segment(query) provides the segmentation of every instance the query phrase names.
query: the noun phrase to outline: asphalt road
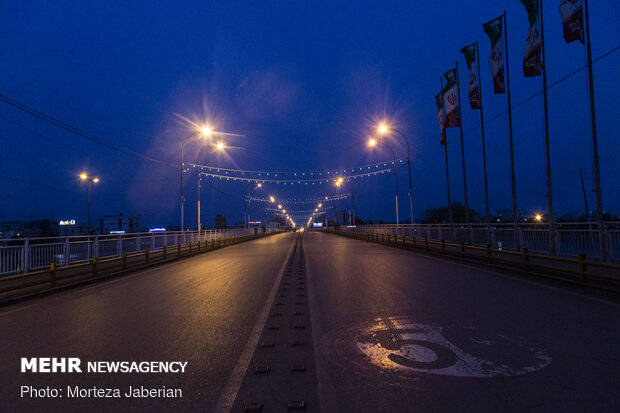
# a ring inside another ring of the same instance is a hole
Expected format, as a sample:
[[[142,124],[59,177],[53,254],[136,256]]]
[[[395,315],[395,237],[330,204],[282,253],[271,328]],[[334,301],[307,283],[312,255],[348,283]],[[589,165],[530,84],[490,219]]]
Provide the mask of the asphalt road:
[[[225,248],[114,280],[28,302],[0,310],[0,412],[64,411],[213,411],[226,384],[241,355],[294,239],[295,234],[282,234]],[[141,374],[44,374],[20,373],[20,357],[79,357],[83,362],[90,361],[188,361],[187,372],[180,374],[145,373]],[[60,398],[20,398],[20,388],[23,384],[39,388],[64,388],[71,386],[127,389],[131,386],[182,388],[183,398],[122,398],[118,399],[96,398]]]
[[[620,304],[571,291],[402,250],[328,234],[306,232],[299,243],[292,233],[240,244],[117,279],[0,309],[0,411],[228,411],[241,411],[246,402],[261,402],[264,411],[287,411],[286,396],[294,397],[293,409],[306,394],[305,411],[374,412],[546,411],[557,412],[620,412],[617,391],[620,380]],[[20,373],[20,357],[78,357],[85,361],[188,361],[186,373],[78,374]],[[21,385],[45,388],[137,387],[182,389],[183,398],[43,398],[19,397]],[[256,367],[270,366],[270,372],[257,374]],[[295,361],[303,361],[303,371],[294,371]]]
[[[620,380],[620,306],[616,303],[604,302],[582,295],[448,261],[375,244],[326,234],[311,233],[304,236],[315,342],[320,342],[317,352],[321,406],[327,411],[412,412],[535,412],[620,412],[618,389]]]

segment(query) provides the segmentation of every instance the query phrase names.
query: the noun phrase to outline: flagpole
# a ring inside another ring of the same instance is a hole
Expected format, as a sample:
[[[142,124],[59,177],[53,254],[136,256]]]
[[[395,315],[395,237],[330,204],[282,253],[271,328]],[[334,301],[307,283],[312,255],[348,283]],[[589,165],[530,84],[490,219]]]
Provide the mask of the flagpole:
[[[547,83],[545,50],[544,31],[542,0],[538,0],[541,31],[541,44],[543,65],[542,66],[543,93],[544,111],[545,150],[546,152],[546,173],[547,191],[548,209],[549,231],[549,247],[551,255],[557,255],[557,249],[555,235],[555,219],[553,209],[552,186],[552,179],[550,153],[549,121],[548,110],[548,98]]]
[[[515,172],[514,149],[513,140],[512,112],[510,80],[509,71],[509,65],[507,33],[507,24],[506,13],[505,10],[503,14],[504,28],[505,57],[506,83],[507,100],[508,110],[509,131],[511,174],[512,200],[515,250],[520,251],[519,219],[518,215],[517,204],[516,177]]]
[[[600,178],[600,173],[598,147],[594,89],[593,76],[593,71],[589,23],[589,12],[588,1],[584,0],[583,4],[584,10],[584,25],[586,37],[586,49],[588,72],[590,108],[592,136],[593,163],[595,186],[598,239],[599,243],[599,253],[601,262],[607,262],[607,251],[605,239],[605,225],[603,217],[602,204],[602,196]]]
[[[476,53],[478,90],[480,95],[480,115],[482,144],[483,166],[484,178],[485,200],[486,223],[487,227],[487,244],[491,244],[492,240],[491,235],[489,204],[488,188],[487,169],[486,154],[485,139],[484,118],[483,114],[482,91],[480,71],[479,46],[478,42],[475,43]]]
[[[449,171],[448,153],[447,146],[447,139],[446,137],[444,146],[445,152],[445,161],[447,184],[448,211],[449,218],[450,230],[451,241],[454,242],[454,229],[452,208],[450,188]],[[445,122],[445,105],[442,104],[442,109],[444,120]],[[440,79],[441,85],[441,90],[443,94],[443,78]],[[443,95],[441,98],[443,102]],[[444,129],[444,133],[446,133],[445,128]]]
[[[465,215],[467,229],[466,234],[466,242],[469,243],[471,242],[471,233],[470,218],[468,204],[468,196],[466,174],[465,153],[464,149],[463,128],[462,124],[463,122],[461,108],[460,87],[460,83],[458,65],[458,59],[456,62],[456,71],[457,89],[458,97],[459,119],[460,139],[461,145],[462,163],[463,177],[464,193]]]

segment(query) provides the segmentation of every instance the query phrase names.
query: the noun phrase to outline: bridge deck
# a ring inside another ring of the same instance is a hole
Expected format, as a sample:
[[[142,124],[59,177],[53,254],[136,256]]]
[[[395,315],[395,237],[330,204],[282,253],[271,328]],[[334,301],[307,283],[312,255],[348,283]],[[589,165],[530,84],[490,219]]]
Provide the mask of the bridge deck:
[[[328,234],[304,233],[303,248],[293,248],[297,234],[279,235],[237,245],[92,286],[61,293],[1,309],[0,400],[4,411],[215,411],[232,407],[241,412],[248,402],[261,403],[264,411],[288,411],[287,403],[305,401],[305,411],[617,411],[620,322],[620,307],[617,303],[415,253]],[[176,374],[20,374],[20,357],[64,357],[93,361],[188,361],[187,372]],[[66,398],[25,398],[19,398],[21,385],[65,389],[70,386],[126,389],[130,386],[181,388],[183,398]],[[270,372],[256,375],[255,368],[270,365]],[[252,393],[253,380],[259,380],[260,393]],[[293,370],[294,365],[304,364],[305,370]],[[278,323],[279,330],[268,329]]]

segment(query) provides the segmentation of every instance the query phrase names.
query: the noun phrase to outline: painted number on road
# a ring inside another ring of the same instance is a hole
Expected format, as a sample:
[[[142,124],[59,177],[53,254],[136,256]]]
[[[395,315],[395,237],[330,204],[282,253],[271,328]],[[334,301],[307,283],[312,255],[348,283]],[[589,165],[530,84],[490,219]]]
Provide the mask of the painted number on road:
[[[499,333],[490,333],[477,328],[420,324],[407,317],[378,318],[362,329],[356,339],[356,346],[367,358],[375,366],[400,372],[419,372],[442,375],[474,377],[492,377],[521,375],[544,368],[551,362],[551,358],[543,348],[520,337],[512,337]]]

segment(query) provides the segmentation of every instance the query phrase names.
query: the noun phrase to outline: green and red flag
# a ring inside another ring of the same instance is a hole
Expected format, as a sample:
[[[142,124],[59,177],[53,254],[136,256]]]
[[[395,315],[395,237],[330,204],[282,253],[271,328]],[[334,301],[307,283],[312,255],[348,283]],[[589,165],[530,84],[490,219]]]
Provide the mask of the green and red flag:
[[[503,51],[504,48],[503,43],[502,16],[488,22],[483,25],[485,33],[487,34],[491,42],[492,49],[489,59],[489,64],[493,75],[494,93],[497,94],[501,94],[505,92],[504,72]]]
[[[530,26],[526,42],[523,60],[523,70],[525,77],[531,77],[540,76],[542,72],[543,64],[541,57],[542,46],[540,14],[539,9],[539,0],[519,0],[525,7],[528,14],[528,19]]]
[[[464,55],[469,71],[469,101],[472,109],[481,109],[481,96],[479,86],[476,56],[476,51],[477,43],[475,43],[464,47],[460,50]]]
[[[563,24],[563,31],[566,42],[569,43],[578,40],[583,44],[584,42],[584,28],[583,5],[583,0],[562,0],[559,7],[559,12],[561,16]]]
[[[440,140],[441,145],[446,145],[446,141],[445,120],[444,114],[443,97],[441,92],[435,96],[436,104],[438,110],[437,114],[437,118],[441,132],[441,142]]]
[[[458,93],[458,83],[456,68],[450,70],[444,74],[447,83],[442,92],[443,99],[443,103],[445,110],[445,128],[458,127],[461,125],[460,112],[460,105]]]

